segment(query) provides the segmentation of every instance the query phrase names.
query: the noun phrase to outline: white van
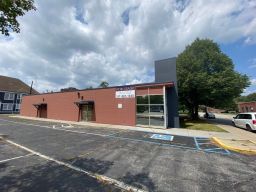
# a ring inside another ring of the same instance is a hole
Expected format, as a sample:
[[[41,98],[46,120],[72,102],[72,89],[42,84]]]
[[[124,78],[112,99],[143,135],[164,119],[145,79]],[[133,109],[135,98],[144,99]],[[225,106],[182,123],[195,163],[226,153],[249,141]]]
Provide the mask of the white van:
[[[250,112],[246,113],[241,113],[239,114],[235,117],[234,117],[232,121],[234,126],[240,127],[241,128],[245,128],[250,131],[255,130],[256,130],[256,112]]]

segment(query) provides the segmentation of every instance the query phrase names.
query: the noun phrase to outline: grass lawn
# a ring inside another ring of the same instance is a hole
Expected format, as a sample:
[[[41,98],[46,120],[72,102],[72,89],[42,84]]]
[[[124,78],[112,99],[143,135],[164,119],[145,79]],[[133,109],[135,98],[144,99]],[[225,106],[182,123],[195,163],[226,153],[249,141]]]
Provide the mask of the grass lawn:
[[[181,127],[183,128],[197,130],[207,131],[222,132],[226,132],[226,131],[219,127],[204,120],[196,120],[182,119],[181,122]]]

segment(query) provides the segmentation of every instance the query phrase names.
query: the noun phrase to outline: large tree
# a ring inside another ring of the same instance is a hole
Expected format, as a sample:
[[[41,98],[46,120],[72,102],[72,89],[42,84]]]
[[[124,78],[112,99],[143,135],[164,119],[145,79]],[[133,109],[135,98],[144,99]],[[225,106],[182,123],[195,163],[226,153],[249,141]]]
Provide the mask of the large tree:
[[[256,101],[256,93],[252,93],[246,96],[242,96],[235,99],[236,102],[245,102]]]
[[[105,81],[102,81],[99,86],[101,88],[105,88],[109,86],[109,83]]]
[[[207,39],[196,39],[190,46],[189,44],[182,53],[178,55],[177,62],[177,66],[178,86],[180,102],[187,107],[193,120],[198,118],[198,105],[204,105],[212,107],[224,108],[230,104],[234,98],[238,97],[249,84],[249,78],[245,75],[240,74],[234,70],[234,65],[231,59],[221,51],[217,43],[215,43],[211,40]]]
[[[19,16],[22,16],[27,12],[31,10],[36,10],[35,6],[34,5],[34,1],[32,0],[0,0],[0,27],[1,33],[7,36],[9,36],[10,31],[12,31],[18,33],[20,32],[19,23],[17,20],[18,15]]]

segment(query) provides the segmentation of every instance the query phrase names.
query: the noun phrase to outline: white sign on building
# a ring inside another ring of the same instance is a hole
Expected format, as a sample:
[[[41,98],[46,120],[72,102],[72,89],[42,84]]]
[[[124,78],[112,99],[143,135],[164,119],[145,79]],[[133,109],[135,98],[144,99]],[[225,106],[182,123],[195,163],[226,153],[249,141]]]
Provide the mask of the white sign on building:
[[[115,96],[115,98],[134,98],[135,96],[135,90],[124,90],[122,91],[116,91]]]

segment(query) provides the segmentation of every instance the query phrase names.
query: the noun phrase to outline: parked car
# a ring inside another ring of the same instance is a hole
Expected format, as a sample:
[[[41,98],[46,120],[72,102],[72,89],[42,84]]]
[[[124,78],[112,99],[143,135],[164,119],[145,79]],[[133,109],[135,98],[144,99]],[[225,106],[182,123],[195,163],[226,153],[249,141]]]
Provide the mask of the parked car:
[[[256,112],[250,112],[246,113],[239,113],[235,118],[234,116],[232,122],[234,126],[247,129],[247,130],[252,131],[252,130],[256,130]]]
[[[204,118],[211,119],[215,119],[215,115],[212,113],[208,112],[204,114]]]

